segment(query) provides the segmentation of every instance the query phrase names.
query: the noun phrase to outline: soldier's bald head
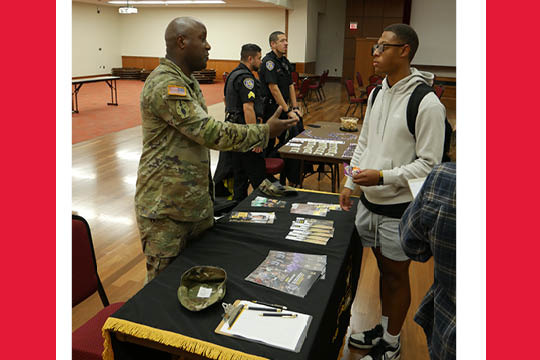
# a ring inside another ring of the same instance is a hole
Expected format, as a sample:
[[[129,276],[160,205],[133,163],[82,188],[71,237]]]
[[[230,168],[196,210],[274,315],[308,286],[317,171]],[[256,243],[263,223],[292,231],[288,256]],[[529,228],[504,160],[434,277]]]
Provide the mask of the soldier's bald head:
[[[188,37],[193,34],[194,30],[200,27],[205,27],[199,20],[191,17],[179,17],[172,20],[167,27],[165,33],[165,38],[167,53],[172,52],[177,46],[177,40],[179,36]]]

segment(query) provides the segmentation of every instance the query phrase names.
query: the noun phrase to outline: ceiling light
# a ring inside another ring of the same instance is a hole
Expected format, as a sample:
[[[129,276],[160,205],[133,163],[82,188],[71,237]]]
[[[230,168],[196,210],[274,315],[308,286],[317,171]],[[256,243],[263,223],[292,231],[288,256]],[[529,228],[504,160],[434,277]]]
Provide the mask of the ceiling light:
[[[138,9],[134,7],[120,7],[118,10],[120,14],[136,14],[138,13]]]
[[[126,0],[126,7],[120,7],[117,11],[121,14],[137,14],[138,12],[137,8],[135,8],[129,5],[129,0]]]

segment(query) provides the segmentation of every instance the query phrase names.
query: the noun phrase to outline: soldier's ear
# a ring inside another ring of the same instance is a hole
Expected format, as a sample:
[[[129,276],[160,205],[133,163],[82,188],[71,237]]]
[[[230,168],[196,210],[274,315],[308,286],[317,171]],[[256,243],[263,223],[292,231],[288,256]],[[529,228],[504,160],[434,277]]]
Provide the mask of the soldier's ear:
[[[179,35],[177,38],[177,41],[176,41],[179,48],[184,49],[185,47],[185,40],[186,40],[184,36],[183,35]]]

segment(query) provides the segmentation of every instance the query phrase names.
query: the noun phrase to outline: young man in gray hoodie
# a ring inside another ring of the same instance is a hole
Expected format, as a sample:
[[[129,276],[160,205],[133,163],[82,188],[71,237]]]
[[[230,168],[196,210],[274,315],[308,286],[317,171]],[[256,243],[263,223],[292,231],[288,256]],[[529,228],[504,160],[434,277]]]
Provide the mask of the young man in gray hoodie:
[[[419,45],[417,33],[409,26],[401,23],[387,26],[372,50],[373,64],[376,73],[387,74],[380,90],[372,103],[373,91],[369,98],[365,118],[351,165],[360,169],[354,176],[348,177],[340,196],[341,208],[349,211],[352,205],[351,194],[358,185],[362,191],[355,222],[363,247],[371,247],[376,259],[380,274],[382,316],[380,323],[373,329],[350,335],[349,344],[358,348],[372,350],[362,359],[400,359],[400,332],[410,304],[410,286],[408,273],[410,260],[401,248],[398,229],[401,216],[413,198],[409,190],[407,180],[427,176],[433,167],[442,160],[445,131],[445,108],[434,93],[428,93],[422,100],[419,106],[414,137],[408,129],[406,111],[409,99],[414,89],[421,83],[433,85],[434,74],[419,71],[409,66]]]

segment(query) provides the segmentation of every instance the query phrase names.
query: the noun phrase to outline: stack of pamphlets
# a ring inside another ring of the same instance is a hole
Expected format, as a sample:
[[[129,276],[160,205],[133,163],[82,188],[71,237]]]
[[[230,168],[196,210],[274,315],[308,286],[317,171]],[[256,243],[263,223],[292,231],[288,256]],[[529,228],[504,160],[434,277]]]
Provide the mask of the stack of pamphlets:
[[[258,223],[261,224],[273,224],[275,217],[275,212],[242,212],[236,211],[231,213],[230,222]]]
[[[279,291],[301,297],[304,297],[315,282],[320,277],[324,278],[326,268],[326,255],[318,255],[297,253],[277,251],[271,250],[265,260],[250,274],[244,279]]]
[[[323,220],[307,218],[297,217],[292,223],[290,230],[291,230],[286,237],[287,240],[292,240],[297,241],[308,242],[321,245],[326,245],[329,240],[333,237],[334,233],[333,220]]]
[[[251,206],[254,207],[262,207],[279,208],[283,208],[285,207],[287,202],[282,200],[272,199],[267,198],[265,197],[257,196],[253,201],[252,199]]]
[[[326,217],[328,210],[326,207],[321,207],[317,205],[301,203],[293,203],[291,206],[291,213],[295,214],[310,215]]]
[[[341,211],[341,207],[339,203],[337,204],[319,203],[313,202],[309,202],[306,204],[311,205],[315,205],[319,207],[320,208],[326,208],[327,210],[328,211],[333,210],[337,211]]]

